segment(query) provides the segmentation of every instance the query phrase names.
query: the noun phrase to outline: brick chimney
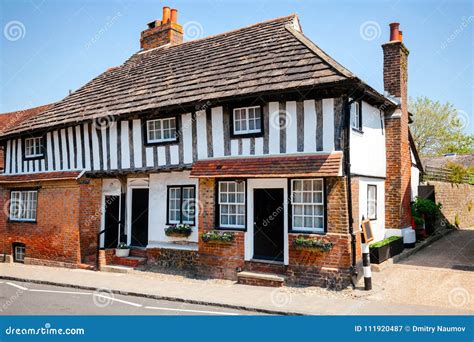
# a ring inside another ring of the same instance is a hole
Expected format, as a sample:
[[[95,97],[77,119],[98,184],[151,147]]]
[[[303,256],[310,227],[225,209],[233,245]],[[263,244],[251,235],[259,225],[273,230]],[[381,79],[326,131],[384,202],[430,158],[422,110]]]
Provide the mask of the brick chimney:
[[[398,108],[385,115],[386,149],[387,156],[385,190],[385,228],[390,229],[403,229],[411,226],[411,211],[410,207],[411,195],[411,158],[409,141],[408,124],[409,119],[408,110],[407,81],[407,66],[409,51],[402,42],[403,36],[398,23],[390,23],[390,41],[382,45],[384,57],[384,65],[383,74],[385,91],[399,102]]]
[[[141,48],[145,50],[151,49],[169,44],[174,45],[182,43],[183,39],[183,27],[177,23],[177,10],[167,7],[163,7],[163,15],[162,20],[158,20],[148,23],[148,28],[141,33],[140,44]]]

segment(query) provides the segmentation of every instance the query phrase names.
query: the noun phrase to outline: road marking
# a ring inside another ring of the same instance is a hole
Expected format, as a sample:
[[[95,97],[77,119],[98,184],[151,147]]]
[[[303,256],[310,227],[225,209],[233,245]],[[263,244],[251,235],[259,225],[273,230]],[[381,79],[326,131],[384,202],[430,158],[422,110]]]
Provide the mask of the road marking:
[[[95,293],[94,296],[101,297],[105,299],[106,299],[118,302],[125,304],[126,304],[137,307],[142,307],[142,304],[133,303],[133,302],[126,301],[111,297],[112,296],[107,296],[100,294]]]
[[[15,287],[24,291],[25,291],[29,290],[25,287],[9,282],[6,282],[6,284],[11,286]]]
[[[158,307],[146,306],[143,308],[148,309],[154,310],[169,311],[181,312],[200,313],[204,313],[218,315],[230,315],[234,316],[239,314],[236,313],[223,312],[209,311],[202,310],[182,309],[178,309],[170,308]]]
[[[90,295],[93,293],[90,293],[82,292],[64,291],[51,290],[35,289],[31,289],[28,291],[35,292],[39,292],[52,293],[69,294]]]

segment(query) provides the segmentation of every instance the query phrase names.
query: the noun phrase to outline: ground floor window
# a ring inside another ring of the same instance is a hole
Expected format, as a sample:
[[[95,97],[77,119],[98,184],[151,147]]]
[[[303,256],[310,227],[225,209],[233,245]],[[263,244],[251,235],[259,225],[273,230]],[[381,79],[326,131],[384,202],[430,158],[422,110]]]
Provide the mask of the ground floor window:
[[[30,190],[28,191],[12,191],[10,199],[10,206],[9,219],[13,221],[36,221],[37,207],[37,190]]]
[[[291,199],[292,221],[292,229],[311,232],[324,232],[325,226],[324,199],[324,181],[321,179],[293,179],[291,182]]]
[[[195,185],[187,185],[185,186],[168,186],[168,224],[178,224],[183,223],[193,225],[195,224],[195,210],[196,206],[195,191]]]
[[[377,186],[375,185],[368,185],[367,188],[367,218],[370,220],[376,220],[377,218]]]
[[[14,245],[13,243],[14,261],[17,262],[24,262],[25,252],[25,245],[20,243],[15,243]]]
[[[245,181],[218,181],[218,208],[219,226],[225,228],[245,228],[245,217],[246,213],[245,206]]]

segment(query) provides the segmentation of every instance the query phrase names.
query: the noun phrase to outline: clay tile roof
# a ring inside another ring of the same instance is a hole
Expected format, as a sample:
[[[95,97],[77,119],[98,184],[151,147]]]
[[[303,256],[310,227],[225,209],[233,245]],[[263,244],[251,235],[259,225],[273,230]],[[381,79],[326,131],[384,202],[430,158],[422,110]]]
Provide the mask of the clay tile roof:
[[[69,180],[76,179],[81,173],[77,171],[62,171],[60,172],[56,172],[40,173],[32,175],[33,174],[13,175],[0,175],[0,184],[5,183],[9,184],[20,183],[33,183],[41,181],[48,181]]]
[[[52,107],[53,103],[40,106],[26,109],[13,112],[4,113],[0,113],[0,136],[2,133],[16,128],[17,129],[21,127],[20,124],[25,121],[39,114]]]
[[[291,15],[229,32],[172,46],[165,46],[136,53],[123,64],[103,73],[46,111],[26,121],[22,126],[6,130],[8,134],[15,134],[23,131],[70,124],[103,116],[118,115],[183,105],[194,105],[199,102],[230,98],[237,96],[337,83],[355,78],[353,74],[331,58],[301,33],[297,16]]]
[[[217,159],[213,159],[201,160],[194,163],[191,172],[191,177],[226,178],[253,177],[280,177],[291,176],[292,177],[305,176],[326,177],[331,176],[341,176],[342,152],[335,152],[330,154],[306,155],[294,155],[263,157],[253,157]]]

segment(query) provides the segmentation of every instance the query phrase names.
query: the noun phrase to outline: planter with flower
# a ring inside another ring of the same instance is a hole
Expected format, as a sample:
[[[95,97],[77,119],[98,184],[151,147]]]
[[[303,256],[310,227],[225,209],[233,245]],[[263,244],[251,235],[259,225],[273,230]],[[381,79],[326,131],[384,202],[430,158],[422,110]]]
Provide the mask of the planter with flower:
[[[201,234],[201,238],[203,242],[208,243],[214,243],[229,244],[233,242],[235,238],[235,234],[233,232],[229,232],[213,230]]]
[[[181,237],[185,238],[190,236],[192,232],[192,227],[188,224],[175,224],[173,225],[168,226],[170,227],[165,228],[165,232],[166,236],[173,237]]]
[[[296,250],[304,250],[314,252],[329,252],[333,247],[333,243],[319,239],[308,238],[302,235],[300,235],[294,240],[293,244]]]
[[[122,242],[116,247],[115,251],[115,255],[118,257],[128,257],[130,252],[130,246]]]

